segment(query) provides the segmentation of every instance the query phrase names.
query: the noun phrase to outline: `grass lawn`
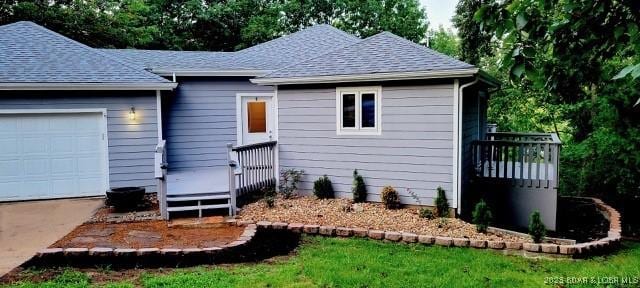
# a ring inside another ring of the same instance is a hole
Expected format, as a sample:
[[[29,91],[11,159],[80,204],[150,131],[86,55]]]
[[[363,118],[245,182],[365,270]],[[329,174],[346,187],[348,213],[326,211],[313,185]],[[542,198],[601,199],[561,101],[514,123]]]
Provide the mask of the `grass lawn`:
[[[118,277],[123,272],[104,269],[75,270],[67,269],[50,280],[38,283],[27,282],[15,283],[7,287],[85,287],[93,285],[112,287],[342,287],[564,287],[605,287],[605,284],[561,285],[544,284],[551,277],[564,277],[551,280],[565,280],[569,277],[587,277],[586,281],[612,280],[622,281],[624,276],[640,282],[640,243],[625,242],[623,248],[614,255],[586,260],[555,260],[529,259],[519,256],[505,256],[498,252],[459,248],[443,248],[434,246],[408,245],[356,239],[344,239],[313,237],[305,237],[296,255],[258,264],[245,264],[174,269],[135,270],[126,277]],[[640,283],[631,284],[608,285],[612,287],[639,287]],[[28,270],[22,273],[48,273],[44,271]]]

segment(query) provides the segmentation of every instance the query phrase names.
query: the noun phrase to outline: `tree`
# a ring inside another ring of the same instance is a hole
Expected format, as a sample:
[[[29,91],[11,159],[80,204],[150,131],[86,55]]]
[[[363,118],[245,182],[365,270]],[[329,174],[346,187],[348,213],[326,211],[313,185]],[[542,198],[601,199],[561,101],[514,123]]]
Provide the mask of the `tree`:
[[[428,43],[429,48],[452,57],[456,58],[460,58],[460,52],[459,41],[457,35],[450,29],[445,29],[442,25],[436,30],[429,30],[430,39]]]
[[[510,84],[517,89],[516,93],[532,97],[546,109],[559,108],[553,123],[566,122],[569,137],[564,139],[561,170],[560,192],[564,194],[580,194],[597,196],[613,203],[627,213],[633,213],[632,203],[636,203],[640,197],[640,121],[634,104],[640,96],[639,79],[633,77],[640,59],[640,2],[632,0],[611,1],[601,0],[571,0],[555,1],[535,0],[501,1],[489,1],[474,12],[474,18],[486,33],[490,33],[501,46],[497,49],[499,70],[506,72]],[[639,219],[631,216],[626,219]]]
[[[481,24],[474,20],[474,15],[479,8],[488,1],[484,0],[459,0],[459,1],[456,7],[455,14],[452,20],[455,27],[456,27],[461,38],[460,45],[460,58],[461,60],[474,65],[479,65],[481,57],[482,57],[491,53],[491,42],[492,34],[481,29]]]
[[[175,0],[53,0],[47,1],[33,0],[29,1],[5,1],[0,4],[0,25],[22,20],[32,21],[93,47],[106,48],[133,48],[187,50],[233,51],[248,47],[320,23],[328,23],[361,37],[367,37],[382,31],[389,31],[416,42],[423,42],[428,24],[425,12],[417,0],[386,0],[382,1],[330,0]]]

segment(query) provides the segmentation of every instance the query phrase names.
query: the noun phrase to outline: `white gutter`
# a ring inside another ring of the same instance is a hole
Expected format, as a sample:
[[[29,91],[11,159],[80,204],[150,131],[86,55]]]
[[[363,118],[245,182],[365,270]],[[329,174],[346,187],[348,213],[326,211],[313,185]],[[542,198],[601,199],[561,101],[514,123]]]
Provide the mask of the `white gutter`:
[[[456,188],[455,186],[456,193],[454,193],[455,198],[454,203],[455,202],[457,206],[458,214],[461,214],[462,209],[461,200],[461,192],[462,156],[462,149],[461,145],[462,133],[463,101],[464,97],[463,91],[464,89],[477,83],[481,80],[477,76],[474,81],[461,85],[458,90],[458,100],[453,102],[456,102],[457,107],[457,119],[453,119],[457,122],[455,127],[457,131],[454,136],[455,141],[455,145],[454,150],[456,153],[455,157],[456,163],[455,167],[456,167],[455,175],[456,179]],[[456,83],[458,81],[456,78]]]
[[[187,77],[192,76],[196,77],[207,76],[241,76],[252,77],[261,76],[271,72],[271,70],[195,70],[157,69],[152,69],[149,71],[160,76],[178,76]]]
[[[470,68],[468,69],[461,69],[434,71],[395,72],[385,73],[354,74],[348,75],[338,75],[322,76],[302,77],[280,78],[255,78],[250,80],[252,83],[260,85],[277,85],[300,84],[336,83],[363,81],[380,81],[403,80],[421,79],[444,78],[453,78],[472,77],[480,70],[476,68]]]
[[[177,83],[166,82],[168,83],[0,83],[0,90],[173,90],[177,85]]]

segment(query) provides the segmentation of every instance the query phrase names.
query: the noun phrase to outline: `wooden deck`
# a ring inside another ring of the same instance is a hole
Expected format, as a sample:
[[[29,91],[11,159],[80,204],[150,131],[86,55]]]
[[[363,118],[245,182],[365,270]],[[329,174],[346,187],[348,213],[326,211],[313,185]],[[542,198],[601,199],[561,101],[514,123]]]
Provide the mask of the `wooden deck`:
[[[229,193],[229,180],[228,167],[215,167],[207,169],[168,171],[167,180],[167,196],[175,196],[206,193]]]

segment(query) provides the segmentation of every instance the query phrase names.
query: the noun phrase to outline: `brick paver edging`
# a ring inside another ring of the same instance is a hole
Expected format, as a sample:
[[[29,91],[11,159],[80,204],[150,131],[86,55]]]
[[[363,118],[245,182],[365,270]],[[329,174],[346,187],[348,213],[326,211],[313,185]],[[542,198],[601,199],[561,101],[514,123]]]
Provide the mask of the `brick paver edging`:
[[[202,248],[168,248],[150,247],[134,249],[128,248],[111,248],[105,247],[83,248],[55,248],[55,247],[43,249],[37,252],[35,258],[39,260],[81,258],[85,259],[93,257],[101,257],[105,258],[120,257],[142,257],[171,256],[176,257],[180,256],[197,257],[204,256],[202,257],[218,255],[229,252],[232,253],[236,250],[248,246],[255,235],[257,230],[257,225],[251,222],[232,220],[226,222],[231,225],[245,226],[244,231],[238,239],[225,245],[219,247],[215,246]]]
[[[258,229],[287,230],[297,233],[335,237],[356,237],[395,242],[410,243],[419,243],[427,245],[436,245],[448,247],[470,247],[478,249],[521,251],[525,253],[546,254],[552,254],[573,257],[583,257],[596,254],[608,253],[619,246],[621,239],[620,213],[599,199],[595,198],[590,198],[610,222],[608,237],[589,242],[569,245],[562,245],[547,243],[510,242],[506,241],[488,241],[475,239],[444,237],[392,231],[371,230],[359,228],[313,225],[298,223],[260,221],[256,223]]]

